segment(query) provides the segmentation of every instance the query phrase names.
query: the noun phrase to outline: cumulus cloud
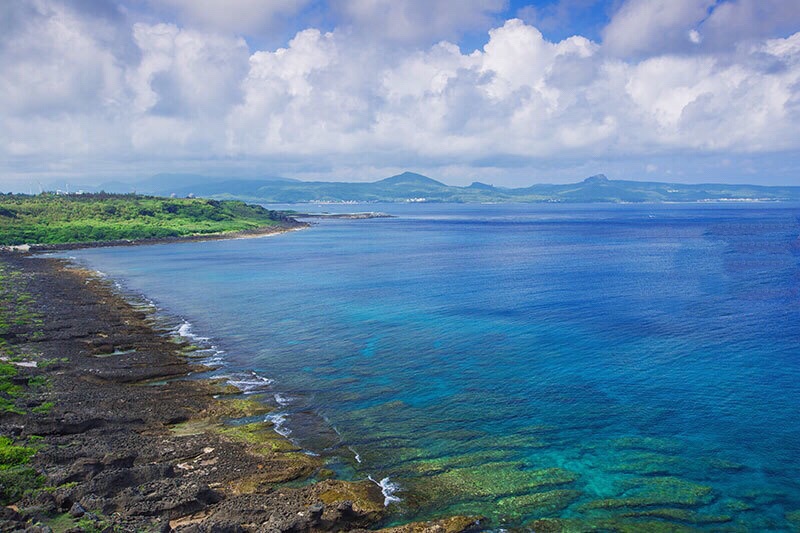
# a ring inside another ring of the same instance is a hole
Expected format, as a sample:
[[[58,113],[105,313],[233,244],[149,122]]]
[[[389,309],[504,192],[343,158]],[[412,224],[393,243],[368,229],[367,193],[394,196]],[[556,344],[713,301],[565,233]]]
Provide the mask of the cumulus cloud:
[[[654,53],[675,52],[688,49],[692,43],[688,33],[705,19],[711,7],[715,4],[715,0],[627,0],[615,15],[603,32],[603,45],[609,53],[624,56],[640,56]]]
[[[247,73],[249,52],[243,39],[204,34],[189,30],[182,30],[172,24],[134,24],[133,29],[134,39],[141,51],[141,59],[138,65],[128,70],[128,81],[134,90],[136,110],[164,116],[193,116],[225,113],[228,108],[239,100],[241,79]]]
[[[766,38],[795,30],[800,26],[800,8],[796,0],[625,0],[603,31],[603,46],[608,53],[631,58],[670,53],[704,53],[725,51],[745,40]]]
[[[120,119],[128,94],[123,70],[117,58],[122,52],[111,47],[105,36],[115,31],[104,21],[95,18],[88,20],[59,3],[33,2],[28,4],[6,3],[3,14],[16,22],[14,29],[0,37],[0,151],[4,159],[11,161],[19,157],[42,159],[41,165],[58,166],[57,160],[79,159],[93,153],[114,152],[120,148],[118,143],[123,136],[105,134],[108,129],[124,130],[128,125]]]
[[[239,153],[322,152],[368,151],[378,156],[385,151],[462,160],[494,154],[509,154],[526,157],[578,156],[612,150],[622,154],[678,149],[747,151],[790,148],[798,142],[794,100],[800,73],[795,45],[800,33],[786,39],[769,40],[739,52],[736,57],[662,55],[638,61],[612,60],[600,53],[600,45],[578,36],[556,43],[547,41],[537,29],[516,19],[490,31],[490,38],[483,50],[464,55],[454,44],[444,42],[385,65],[372,54],[352,48],[345,35],[304,30],[284,49],[253,54],[245,83],[247,96],[229,119],[229,148]],[[766,67],[765,57],[781,64],[783,68]]]
[[[709,45],[719,49],[733,45],[742,40],[749,39],[767,38],[778,34],[796,31],[800,24],[800,7],[795,0],[734,0],[725,2],[718,2],[709,16],[701,25],[700,30],[706,37]]]
[[[468,53],[449,40],[412,48],[376,40],[369,46],[350,28],[300,30],[283,48],[256,51],[238,36],[151,20],[130,23],[86,17],[68,3],[38,0],[12,13],[20,23],[0,39],[0,152],[6,172],[76,172],[104,161],[103,168],[138,169],[141,161],[186,162],[220,161],[291,166],[300,174],[304,169],[342,167],[367,169],[419,165],[461,168],[520,167],[535,161],[591,161],[637,157],[648,163],[673,154],[720,154],[726,158],[800,148],[800,33],[770,39],[751,35],[720,53],[705,43],[714,39],[709,17],[697,27],[703,41],[693,44],[687,29],[698,21],[697,2],[671,6],[671,15],[640,19],[645,27],[681,38],[692,53],[659,52],[642,34],[611,38],[628,15],[645,4],[634,2],[624,5],[601,43],[579,36],[550,42],[535,26],[513,18],[490,29],[485,47]],[[108,38],[123,30],[125,39]]]
[[[16,8],[6,6],[18,19],[19,25],[15,30],[3,36],[0,54],[3,74],[0,78],[0,97],[5,114],[24,116],[65,112],[91,112],[98,107],[113,106],[118,103],[124,90],[124,85],[114,52],[90,35],[93,31],[104,32],[102,27],[91,28],[87,21],[59,5],[48,5],[42,2]]]

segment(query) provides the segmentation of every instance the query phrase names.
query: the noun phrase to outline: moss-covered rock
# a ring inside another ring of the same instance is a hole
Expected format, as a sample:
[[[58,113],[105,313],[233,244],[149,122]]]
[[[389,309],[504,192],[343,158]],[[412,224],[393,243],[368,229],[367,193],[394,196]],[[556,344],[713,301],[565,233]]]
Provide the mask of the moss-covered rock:
[[[418,461],[411,466],[413,472],[423,475],[430,475],[445,472],[456,468],[473,467],[492,462],[502,462],[512,459],[515,455],[514,451],[506,450],[487,450],[483,451],[457,455],[449,455],[440,457],[436,457]]]
[[[322,467],[322,461],[317,457],[311,456],[303,452],[284,437],[273,431],[271,424],[258,422],[257,423],[229,426],[216,426],[213,430],[229,439],[245,444],[248,451],[260,455],[263,459],[260,465],[260,471],[255,475],[244,479],[241,487],[256,485],[260,483],[283,483],[309,477]]]
[[[360,448],[359,451],[362,459],[368,464],[377,464],[386,469],[398,467],[405,464],[412,464],[416,462],[425,460],[430,458],[431,452],[423,448],[415,447],[397,447],[388,446],[384,447],[378,447]]]
[[[214,414],[214,417],[204,417],[174,425],[170,428],[172,433],[179,436],[189,436],[213,433],[240,444],[250,453],[259,456],[258,469],[250,475],[243,476],[229,488],[237,494],[256,492],[271,484],[282,483],[309,478],[323,467],[323,463],[320,458],[303,453],[301,449],[283,436],[274,431],[274,425],[268,422],[256,422],[244,424],[225,424],[220,419],[238,415],[253,416],[263,412],[263,408],[270,409],[259,402],[251,400],[234,399],[215,402],[208,410],[204,411],[204,415]]]
[[[733,518],[729,515],[711,515],[698,513],[694,511],[685,509],[665,508],[660,508],[656,509],[652,509],[623,513],[619,516],[627,517],[642,518],[656,518],[699,525],[705,524],[724,523],[731,522]]]
[[[544,487],[568,484],[578,480],[578,475],[565,469],[553,468],[534,470],[528,469],[521,463],[495,462],[467,468],[458,468],[436,475],[410,481],[410,493],[417,499],[424,501],[444,501],[456,499],[492,498],[499,496],[521,496],[539,492]]]
[[[639,478],[625,482],[627,488],[621,497],[596,500],[583,505],[583,510],[653,507],[669,507],[673,506],[696,507],[706,504],[713,499],[712,488],[708,486],[674,477],[664,476],[666,477],[653,477]]]
[[[244,393],[242,390],[228,382],[228,379],[215,379],[206,381],[212,389],[213,394],[218,395],[236,395]]]
[[[479,529],[483,518],[475,516],[454,516],[447,518],[425,522],[417,522],[395,527],[387,528],[379,530],[380,533],[464,533],[470,531]]]
[[[497,514],[507,521],[517,521],[524,517],[534,515],[541,517],[562,511],[580,497],[580,491],[570,490],[555,490],[543,492],[502,498],[497,501],[495,509]]]
[[[723,459],[722,458],[712,457],[705,460],[708,465],[711,468],[725,472],[738,472],[746,469],[746,466],[740,463]]]
[[[213,403],[204,411],[202,415],[210,418],[226,418],[231,419],[251,417],[266,414],[272,411],[272,408],[255,398],[231,398],[229,399],[219,399]]]
[[[647,451],[631,450],[627,450],[621,456],[618,462],[612,464],[605,469],[610,472],[629,473],[643,475],[673,475],[684,470],[686,466],[684,461],[678,457]]]
[[[274,431],[272,423],[266,422],[254,422],[254,423],[235,425],[219,425],[214,428],[214,431],[234,440],[250,445],[250,449],[260,453],[267,454],[275,452],[297,452],[301,449]]]
[[[690,526],[661,521],[656,521],[612,518],[595,520],[567,519],[546,519],[535,520],[527,524],[527,528],[538,533],[587,533],[591,532],[620,533],[698,533],[700,530]]]
[[[337,480],[326,480],[317,483],[314,489],[317,498],[327,506],[335,507],[344,502],[351,502],[353,508],[356,512],[370,516],[376,520],[385,514],[386,510],[384,503],[384,497],[379,486],[370,481],[348,482]]]
[[[721,504],[722,508],[730,512],[742,512],[749,511],[755,509],[754,506],[746,502],[736,499],[726,499]]]
[[[796,531],[800,531],[800,510],[796,510],[785,513],[785,518],[792,526]]]

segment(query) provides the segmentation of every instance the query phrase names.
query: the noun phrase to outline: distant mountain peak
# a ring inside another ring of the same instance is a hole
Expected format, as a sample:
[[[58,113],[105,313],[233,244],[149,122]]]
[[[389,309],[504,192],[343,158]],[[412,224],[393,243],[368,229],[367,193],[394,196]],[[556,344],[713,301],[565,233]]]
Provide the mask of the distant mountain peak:
[[[492,191],[496,189],[493,185],[486,184],[481,182],[476,181],[471,183],[467,188],[483,190]]]
[[[397,175],[380,180],[376,183],[393,184],[422,184],[446,187],[446,185],[438,181],[423,175],[407,171]]]
[[[610,181],[608,177],[604,174],[596,174],[598,175],[594,175],[587,178],[582,182],[586,183],[605,183]]]

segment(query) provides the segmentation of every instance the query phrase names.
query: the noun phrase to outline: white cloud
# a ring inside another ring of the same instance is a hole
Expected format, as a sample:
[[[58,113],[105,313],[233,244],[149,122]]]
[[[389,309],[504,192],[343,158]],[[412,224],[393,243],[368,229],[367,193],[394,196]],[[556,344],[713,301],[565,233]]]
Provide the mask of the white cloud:
[[[161,115],[204,115],[225,113],[229,107],[240,100],[240,81],[247,71],[249,51],[243,39],[226,37],[189,30],[182,30],[171,24],[148,25],[139,23],[133,26],[133,37],[141,52],[141,59],[138,65],[128,69],[128,80],[135,93],[135,102],[138,112],[150,112]]]
[[[610,149],[622,154],[662,149],[719,150],[724,149],[747,150],[793,147],[794,122],[789,104],[800,72],[796,67],[769,74],[751,61],[751,54],[764,54],[766,50],[784,50],[774,57],[797,56],[790,44],[798,37],[774,40],[731,61],[710,56],[660,56],[636,62],[607,59],[598,52],[598,45],[578,36],[558,43],[549,42],[534,28],[514,19],[491,31],[485,50],[464,55],[456,46],[445,42],[385,64],[380,59],[382,50],[364,51],[339,33],[301,32],[286,49],[254,53],[245,83],[247,99],[236,108],[229,123],[229,148],[238,154],[317,153],[370,153],[377,159],[388,153],[458,160],[502,154],[543,157],[600,153]]]
[[[624,57],[639,57],[669,53],[726,52],[744,40],[767,38],[776,34],[792,33],[800,26],[800,4],[795,0],[624,0],[603,32],[603,47],[609,53]]]
[[[785,34],[795,32],[800,26],[800,4],[795,0],[730,0],[728,1],[718,1],[716,6],[702,25],[702,32],[706,38],[709,47],[718,50],[722,50],[744,40],[766,38],[779,34]]]
[[[103,168],[134,169],[144,160],[169,164],[232,161],[245,166],[267,163],[307,171],[311,168],[373,168],[425,165],[464,169],[476,164],[496,173],[506,167],[540,161],[585,161],[638,158],[637,169],[668,154],[712,154],[735,158],[739,154],[800,150],[800,32],[784,38],[749,38],[722,54],[706,47],[707,20],[700,27],[704,42],[692,45],[685,24],[696,15],[664,16],[666,32],[680,31],[682,46],[699,48],[690,54],[656,53],[646,38],[599,44],[579,36],[552,43],[536,28],[515,19],[492,28],[484,49],[465,53],[449,41],[411,49],[376,40],[365,47],[363,36],[349,29],[302,29],[283,49],[251,50],[242,38],[170,24],[140,22],[122,27],[135,52],[109,44],[108,34],[118,31],[53,1],[36,0],[17,29],[0,37],[0,155],[5,172],[76,172],[105,161]],[[635,55],[608,54],[612,46]]]
[[[97,19],[86,20],[59,3],[37,1],[26,4],[18,3],[5,4],[3,15],[14,21],[14,28],[0,36],[0,160],[9,161],[0,171],[11,171],[11,162],[19,158],[33,162],[37,169],[59,167],[65,159],[75,162],[100,154],[118,152],[125,141],[126,121],[122,119],[129,94],[123,67],[103,36],[114,31],[105,21]]]
[[[687,33],[698,25],[707,15],[709,9],[715,4],[715,0],[627,0],[620,8],[603,32],[603,46],[609,53],[627,57],[685,50],[691,43],[686,38]]]
[[[84,20],[57,4],[34,2],[15,31],[4,37],[0,51],[0,103],[4,115],[24,116],[75,111],[91,113],[98,109],[118,105],[125,89],[120,68],[112,51],[92,37],[92,31],[103,31],[102,27],[88,25]]]

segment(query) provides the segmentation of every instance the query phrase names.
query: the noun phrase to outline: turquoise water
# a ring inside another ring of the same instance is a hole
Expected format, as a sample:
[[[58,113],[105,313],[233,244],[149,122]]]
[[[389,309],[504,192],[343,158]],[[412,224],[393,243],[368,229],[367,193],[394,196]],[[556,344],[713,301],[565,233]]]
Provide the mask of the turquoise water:
[[[346,478],[384,479],[396,521],[454,512],[486,514],[492,527],[522,526],[542,517],[563,519],[566,526],[646,529],[673,524],[707,530],[787,531],[800,522],[800,206],[788,204],[708,205],[474,205],[419,205],[343,206],[338,210],[379,209],[399,216],[391,219],[321,221],[311,229],[268,238],[87,250],[67,254],[113,277],[128,290],[148,296],[167,314],[190,322],[192,331],[223,351],[224,373],[247,383],[250,370],[275,381],[251,383],[281,406],[273,422],[308,449],[329,457],[330,466]]]

